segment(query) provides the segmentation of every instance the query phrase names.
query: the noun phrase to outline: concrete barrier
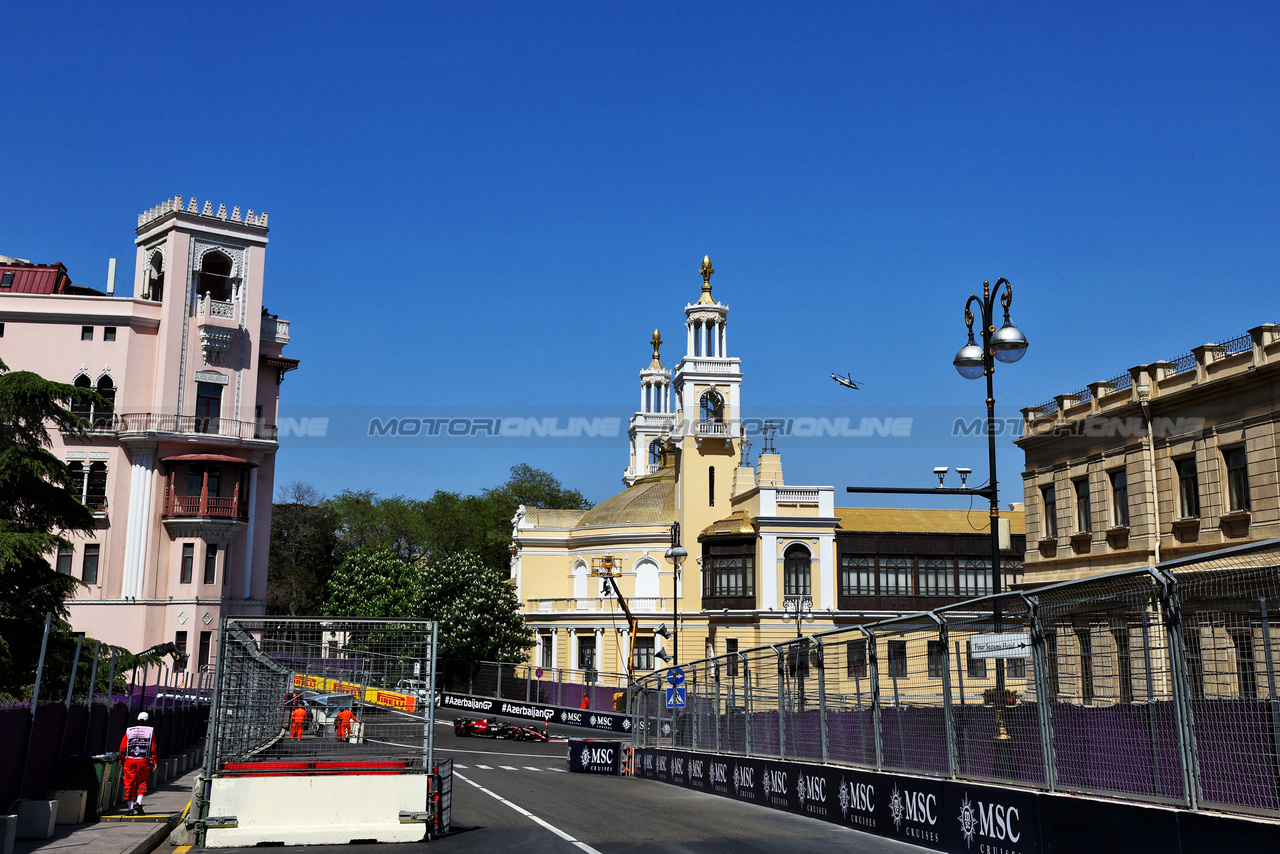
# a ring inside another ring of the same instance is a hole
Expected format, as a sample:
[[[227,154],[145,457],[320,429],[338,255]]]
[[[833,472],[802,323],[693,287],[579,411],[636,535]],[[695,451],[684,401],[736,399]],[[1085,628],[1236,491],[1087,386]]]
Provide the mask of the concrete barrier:
[[[84,822],[87,805],[87,790],[58,790],[51,793],[51,798],[57,802],[56,824],[60,825],[79,824]]]
[[[13,854],[15,842],[18,819],[17,815],[4,815],[0,817],[0,854]]]
[[[25,839],[48,839],[53,837],[57,813],[57,800],[20,800],[15,803],[17,817],[16,838]]]
[[[185,773],[188,767],[190,758],[188,754],[184,752],[174,757],[177,766],[176,771],[176,776],[180,776]]]

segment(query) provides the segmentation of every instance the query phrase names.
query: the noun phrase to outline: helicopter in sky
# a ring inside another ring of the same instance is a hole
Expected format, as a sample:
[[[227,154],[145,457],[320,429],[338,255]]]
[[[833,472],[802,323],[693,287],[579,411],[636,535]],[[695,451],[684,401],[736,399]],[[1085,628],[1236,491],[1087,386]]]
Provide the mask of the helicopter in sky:
[[[845,377],[841,377],[835,374],[831,374],[831,379],[843,386],[855,390],[859,389],[858,381],[851,380],[851,372]]]

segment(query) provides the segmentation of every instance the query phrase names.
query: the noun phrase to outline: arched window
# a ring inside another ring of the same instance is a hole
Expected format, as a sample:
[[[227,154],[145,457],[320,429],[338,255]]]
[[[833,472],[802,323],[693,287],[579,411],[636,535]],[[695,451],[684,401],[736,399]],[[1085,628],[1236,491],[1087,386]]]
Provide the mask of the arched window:
[[[95,429],[108,429],[112,427],[116,389],[113,382],[109,376],[105,375],[98,380],[96,391],[107,401],[103,404],[96,405],[93,411],[93,424]]]
[[[164,259],[160,252],[156,250],[152,255],[146,271],[147,280],[144,284],[143,298],[158,301],[162,301],[165,275],[164,270]]]
[[[786,548],[784,555],[784,596],[811,596],[811,553],[804,545],[794,544]]]
[[[85,484],[85,473],[84,464],[80,462],[71,462],[67,466],[73,484],[72,489],[73,494],[83,501]]]
[[[655,469],[661,465],[662,459],[662,452],[660,442],[654,441],[649,444],[648,462],[651,469]]]
[[[70,411],[76,415],[87,419],[91,417],[92,411],[92,406],[89,402],[73,401],[70,407]],[[74,386],[78,388],[88,389],[92,389],[92,384],[90,379],[87,375],[81,374],[74,381]]]
[[[723,410],[724,406],[723,399],[718,392],[713,389],[704,393],[700,400],[700,421],[706,423],[723,423]]]
[[[232,262],[230,257],[220,251],[210,251],[203,256],[200,271],[197,276],[197,293],[200,298],[207,294],[211,299],[221,301],[230,301],[232,297],[230,279],[232,268]]]

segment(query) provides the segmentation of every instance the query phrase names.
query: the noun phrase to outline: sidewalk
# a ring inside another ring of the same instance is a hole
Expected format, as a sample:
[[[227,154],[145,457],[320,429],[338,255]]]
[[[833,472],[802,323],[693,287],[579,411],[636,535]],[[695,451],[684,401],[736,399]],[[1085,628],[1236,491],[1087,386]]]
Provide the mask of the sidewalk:
[[[101,817],[101,821],[57,826],[53,838],[46,840],[19,839],[15,842],[14,854],[66,852],[64,854],[148,854],[164,844],[190,799],[191,791],[200,772],[197,768],[152,790],[144,799],[144,816],[126,816],[123,803]]]

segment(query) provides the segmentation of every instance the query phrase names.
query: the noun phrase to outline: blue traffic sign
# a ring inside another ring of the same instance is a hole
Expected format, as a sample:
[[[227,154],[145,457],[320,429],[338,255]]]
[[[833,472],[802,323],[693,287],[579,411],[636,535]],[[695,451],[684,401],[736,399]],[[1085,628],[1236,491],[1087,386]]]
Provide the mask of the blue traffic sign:
[[[686,689],[682,686],[679,687],[671,687],[666,690],[666,708],[686,708]]]
[[[682,669],[678,667],[669,668],[666,679],[671,686],[677,687],[683,684],[685,680],[685,675]]]

